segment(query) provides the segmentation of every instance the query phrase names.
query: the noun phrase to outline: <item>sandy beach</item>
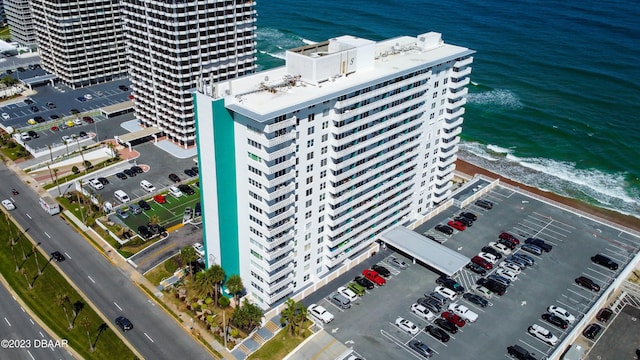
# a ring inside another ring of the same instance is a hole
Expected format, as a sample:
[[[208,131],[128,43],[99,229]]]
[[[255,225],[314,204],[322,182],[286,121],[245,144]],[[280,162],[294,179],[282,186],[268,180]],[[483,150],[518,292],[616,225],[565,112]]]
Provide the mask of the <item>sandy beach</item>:
[[[625,215],[614,211],[597,207],[578,200],[565,197],[522,184],[504,177],[462,160],[458,159],[456,162],[456,169],[460,172],[472,176],[476,174],[482,174],[491,178],[498,179],[503,182],[512,185],[517,186],[530,192],[550,199],[568,206],[594,215],[601,218],[627,227],[640,232],[640,219],[629,215]]]

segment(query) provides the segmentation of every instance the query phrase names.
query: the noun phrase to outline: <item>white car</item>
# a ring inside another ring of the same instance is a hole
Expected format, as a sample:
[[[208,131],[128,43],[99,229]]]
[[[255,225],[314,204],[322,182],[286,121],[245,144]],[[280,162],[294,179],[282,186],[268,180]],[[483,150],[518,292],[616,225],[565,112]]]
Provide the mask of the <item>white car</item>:
[[[341,288],[340,286],[337,290],[338,293],[346,298],[351,302],[358,300],[358,297],[356,293],[349,289],[343,286]]]
[[[506,246],[500,243],[494,242],[490,242],[488,245],[501,253],[506,256],[510,255],[511,254],[511,250]]]
[[[514,263],[506,262],[501,262],[499,266],[502,268],[506,269],[516,274],[517,275],[521,273],[521,268],[515,264]]]
[[[192,246],[194,249],[201,257],[205,255],[205,253],[203,245],[199,243],[194,243]]]
[[[430,311],[425,307],[422,305],[415,303],[411,306],[411,311],[418,316],[428,321],[430,321],[434,319],[435,318],[435,314]]]
[[[312,315],[315,318],[321,321],[326,324],[327,324],[334,320],[334,316],[330,313],[323,307],[319,305],[315,304],[313,304],[308,307],[308,313]]]
[[[557,306],[552,305],[547,308],[547,312],[548,312],[553,315],[555,315],[569,322],[569,323],[573,323],[576,319],[575,316],[571,315],[569,312],[562,308]]]
[[[93,98],[94,97],[90,94],[85,94],[84,97],[86,100],[92,100]]]
[[[481,252],[477,255],[480,257],[484,259],[488,262],[492,264],[495,264],[497,261],[498,260],[496,256],[492,254],[484,252]]]
[[[504,277],[511,281],[513,281],[517,280],[517,274],[505,268],[499,268],[496,272],[497,275]]]
[[[434,291],[439,294],[452,301],[455,301],[457,297],[457,293],[454,291],[450,289],[446,288],[442,286],[437,286]]]
[[[100,190],[104,188],[104,186],[101,182],[96,179],[90,179],[88,182],[90,186],[96,190]]]
[[[63,135],[65,136],[62,136],[62,140],[64,144],[65,144],[71,141],[73,139],[69,136],[67,135]]]
[[[1,115],[4,120],[8,120],[10,119],[10,115],[7,113],[2,113],[2,115]]]
[[[175,197],[177,198],[182,196],[184,194],[178,188],[174,186],[170,186],[169,189],[169,193]]]
[[[408,320],[401,317],[398,317],[395,321],[395,325],[399,327],[402,330],[408,333],[413,335],[417,334],[420,330],[414,323]]]
[[[485,298],[486,299],[491,299],[493,295],[492,291],[491,291],[485,287],[480,285],[477,285],[472,287],[472,292],[473,292]]]
[[[10,211],[15,209],[16,208],[14,204],[11,200],[7,199],[3,200],[2,199],[2,204],[6,209]]]
[[[547,329],[537,324],[532,324],[534,325],[529,326],[528,330],[529,334],[548,344],[552,346],[556,345],[559,339],[554,335]]]
[[[456,314],[467,321],[468,322],[474,322],[478,319],[478,314],[470,310],[466,306],[455,303],[453,303],[449,305],[448,310]]]
[[[78,119],[74,119],[73,122],[76,126],[78,126],[82,125],[82,121],[81,120],[77,118]]]

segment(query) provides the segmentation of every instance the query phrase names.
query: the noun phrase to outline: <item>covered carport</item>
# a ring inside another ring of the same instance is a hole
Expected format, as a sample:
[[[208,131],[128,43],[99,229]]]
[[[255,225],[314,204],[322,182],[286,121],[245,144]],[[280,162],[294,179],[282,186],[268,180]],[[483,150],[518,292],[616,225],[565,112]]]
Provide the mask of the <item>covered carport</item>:
[[[136,143],[145,141],[149,138],[153,138],[156,144],[158,139],[158,134],[162,132],[162,130],[156,127],[151,126],[137,131],[122,135],[115,136],[115,140],[120,144],[128,146],[130,151],[135,142]]]
[[[107,106],[100,109],[102,115],[109,119],[113,117],[129,113],[134,111],[133,102],[131,101],[127,101],[116,104]]]
[[[451,249],[402,226],[397,226],[388,230],[380,235],[380,240],[384,242],[384,245],[400,252],[447,276],[452,276],[464,267],[471,259]]]
[[[25,79],[19,79],[20,81],[21,82],[31,90],[32,90],[33,86],[38,85],[46,84],[49,83],[49,85],[53,86],[54,84],[55,79],[57,79],[57,75],[53,74],[45,74],[47,75],[43,75]]]

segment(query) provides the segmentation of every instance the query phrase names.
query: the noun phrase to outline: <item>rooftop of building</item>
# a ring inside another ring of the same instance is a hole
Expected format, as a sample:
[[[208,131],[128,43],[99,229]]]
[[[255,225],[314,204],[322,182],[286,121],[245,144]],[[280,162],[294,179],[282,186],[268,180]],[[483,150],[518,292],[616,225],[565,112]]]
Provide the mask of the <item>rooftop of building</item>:
[[[399,75],[454,60],[475,53],[467,48],[444,43],[440,33],[430,32],[416,37],[404,36],[377,42],[347,35],[334,38],[324,42],[300,47],[287,51],[285,66],[206,86],[206,79],[199,82],[198,91],[216,98],[224,98],[226,108],[258,121],[267,121],[281,114],[310,106],[363,87],[397,77]]]

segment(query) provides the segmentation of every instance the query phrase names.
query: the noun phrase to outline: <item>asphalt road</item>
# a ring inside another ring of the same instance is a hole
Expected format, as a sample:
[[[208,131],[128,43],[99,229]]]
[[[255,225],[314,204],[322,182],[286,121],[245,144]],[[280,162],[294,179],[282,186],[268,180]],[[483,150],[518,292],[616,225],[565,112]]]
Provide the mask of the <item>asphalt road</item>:
[[[52,338],[36,323],[31,318],[14,299],[4,286],[0,286],[0,324],[1,339],[0,342],[0,358],[5,359],[26,359],[30,360],[34,359],[74,359],[65,349],[63,344],[63,339]],[[62,347],[50,346],[56,344],[56,340]]]
[[[127,274],[122,270],[113,266],[86,241],[58,216],[49,216],[39,207],[37,194],[33,193],[16,178],[4,164],[0,167],[0,178],[4,179],[6,186],[0,193],[0,198],[9,198],[11,188],[17,188],[21,193],[14,198],[17,209],[11,212],[14,218],[28,233],[34,240],[38,241],[47,253],[57,250],[67,255],[67,260],[59,264],[61,269],[112,322],[118,316],[124,316],[130,319],[135,328],[124,335],[138,351],[147,359],[169,359],[176,358],[211,359],[210,354],[172,319],[131,282]],[[115,325],[113,331],[121,331]]]

